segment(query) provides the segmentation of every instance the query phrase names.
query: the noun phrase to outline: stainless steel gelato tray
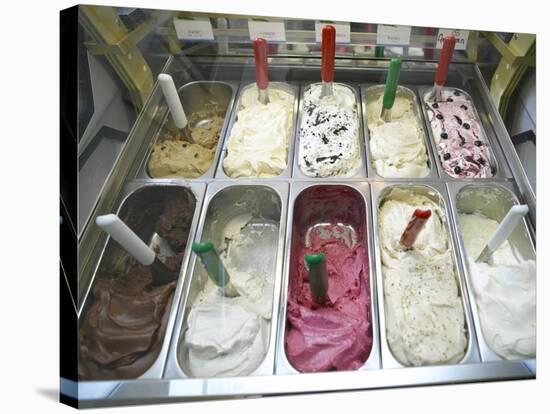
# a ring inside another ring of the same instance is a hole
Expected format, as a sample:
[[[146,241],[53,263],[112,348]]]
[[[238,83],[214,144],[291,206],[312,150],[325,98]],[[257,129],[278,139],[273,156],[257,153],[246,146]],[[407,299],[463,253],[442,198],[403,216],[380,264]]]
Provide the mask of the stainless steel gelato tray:
[[[376,301],[375,271],[372,250],[372,227],[369,214],[370,196],[368,183],[323,182],[292,182],[288,215],[284,275],[279,313],[276,370],[276,374],[295,374],[305,372],[358,369],[363,370],[380,369],[378,312]],[[303,259],[297,251],[300,247],[325,250],[330,282],[327,303],[321,304],[311,297],[305,283],[301,286],[303,269],[300,264]],[[338,266],[344,266],[347,272],[357,277],[344,284]],[[293,357],[289,359],[287,345],[288,336],[293,335]],[[291,328],[288,305],[289,300],[293,302],[292,319],[299,321]],[[366,267],[356,274],[352,271],[349,261]],[[344,259],[338,255],[338,250],[349,253]],[[353,313],[356,306],[364,307],[358,314]],[[319,341],[312,338],[314,332],[320,336]],[[364,263],[359,263],[364,250]],[[339,244],[337,240],[343,240],[345,245]]]
[[[434,182],[420,184],[372,183],[372,189],[375,250],[377,277],[382,363],[384,369],[409,366],[466,364],[479,362],[475,330],[471,318],[471,314],[463,279],[462,269],[452,232],[445,186]],[[415,246],[420,246],[425,252],[405,249],[396,237],[402,233],[407,226],[414,208],[430,208],[430,202],[433,208],[422,240],[415,242]],[[386,203],[392,203],[387,212],[382,210]]]
[[[202,183],[186,184],[146,183],[133,181],[126,185],[116,214],[143,240],[148,241],[161,234],[176,254],[173,266],[176,277],[171,288],[166,290],[161,286],[157,295],[155,286],[149,291],[144,287],[144,297],[151,295],[151,303],[139,303],[133,300],[134,314],[124,305],[126,298],[132,298],[133,282],[141,292],[142,279],[147,278],[146,268],[140,265],[117,243],[109,237],[105,238],[101,253],[79,314],[79,327],[84,330],[88,326],[101,325],[101,329],[107,329],[103,337],[92,337],[86,340],[86,352],[105,352],[104,356],[93,359],[85,373],[87,379],[80,382],[81,393],[89,398],[102,398],[102,394],[121,380],[136,375],[138,379],[160,379],[163,374],[178,304],[184,289],[184,282],[191,246],[199,216],[206,186]],[[144,349],[126,357],[114,351],[136,334],[142,337],[133,340]],[[160,304],[163,296],[167,300],[163,309],[155,310],[155,320],[162,320],[160,327],[152,331],[146,325],[155,321],[144,317],[152,303]],[[95,311],[108,316],[88,315],[92,306],[99,301],[107,301],[101,308],[94,307]],[[142,342],[149,337],[158,344],[153,344],[148,352]],[[120,292],[110,286],[121,278]],[[106,284],[105,288],[94,295],[94,291],[100,283]],[[121,336],[115,334],[116,330],[126,328],[127,332]],[[110,336],[114,338],[112,343],[105,342]],[[112,320],[101,320],[106,317],[116,319]],[[103,366],[98,366],[101,361],[105,361]],[[111,274],[117,278],[111,279]]]
[[[357,127],[357,159],[354,161],[350,161],[349,171],[345,173],[335,173],[331,172],[326,176],[318,175],[304,171],[303,166],[299,164],[301,157],[306,165],[311,162],[304,158],[307,153],[305,147],[303,155],[301,152],[304,138],[301,133],[307,115],[306,111],[313,110],[304,108],[304,99],[305,95],[311,87],[320,86],[320,83],[302,83],[298,116],[298,120],[296,126],[296,145],[294,153],[294,165],[292,177],[299,180],[306,180],[311,179],[319,181],[340,181],[350,179],[366,179],[366,169],[365,152],[363,130],[363,123],[361,115],[361,103],[359,89],[356,85],[334,82],[334,88],[340,88],[350,91],[355,100],[354,111],[355,120]],[[318,135],[321,140],[320,145],[329,145],[336,144],[328,139],[325,134],[327,131],[336,135],[344,134],[347,132],[346,121],[339,118],[343,111],[338,111],[338,114],[328,112],[325,114],[318,113],[317,119],[313,121],[317,126],[322,127]],[[321,163],[328,160],[328,164],[332,164],[336,163],[343,157],[344,160],[347,155],[346,148],[342,147],[341,152],[335,155],[317,157],[317,161]],[[330,118],[332,114],[334,123],[333,130],[330,132]],[[336,148],[332,148],[333,153],[336,153]],[[343,102],[346,97],[342,97]]]
[[[482,275],[476,275],[469,259],[469,254],[464,240],[462,224],[459,219],[459,215],[480,215],[485,218],[500,222],[512,206],[520,204],[519,200],[511,183],[479,183],[471,184],[451,182],[447,184],[451,201],[455,232],[464,269],[473,318],[478,336],[478,343],[482,362],[502,361],[506,359],[495,351],[486,338],[487,333],[491,333],[493,343],[503,350],[513,346],[521,348],[526,346],[518,338],[499,330],[506,325],[498,325],[493,321],[484,321],[481,315],[475,290],[476,278]],[[523,260],[536,260],[535,248],[525,218],[514,231],[508,241],[515,254]],[[513,312],[506,304],[497,301],[498,295],[505,293],[494,285],[497,281],[492,282],[488,275],[486,281],[480,286],[489,289],[486,294],[487,300],[485,306],[492,306],[492,311],[508,319],[507,313]],[[504,260],[503,264],[509,264],[509,273],[506,277],[514,277],[512,273],[525,272],[524,268],[517,267],[515,261],[508,263]],[[511,359],[521,360],[527,363],[534,365],[535,360],[515,355]],[[506,267],[499,269],[495,267],[492,271],[490,265],[482,265],[488,272],[501,273]],[[476,232],[482,232],[479,223],[475,223],[477,228]],[[535,290],[524,293],[529,294],[535,295]],[[518,287],[515,291],[519,293],[524,290]],[[531,328],[522,326],[522,332]],[[520,317],[516,315],[510,315],[511,318]],[[507,300],[512,300],[512,296],[508,296]],[[531,269],[534,271],[534,261]],[[522,325],[529,323],[525,320]],[[513,296],[513,291],[508,293]],[[483,329],[486,322],[487,328]],[[535,306],[534,301],[530,305]]]
[[[429,134],[432,147],[433,154],[438,166],[440,176],[450,179],[461,180],[497,179],[510,178],[511,176],[507,163],[498,144],[498,139],[493,132],[487,116],[479,116],[488,113],[477,106],[482,104],[474,101],[468,92],[462,89],[454,87],[447,87],[443,90],[452,90],[460,96],[464,96],[469,101],[472,106],[470,109],[466,105],[467,111],[471,110],[473,114],[473,120],[479,121],[479,139],[476,145],[480,145],[480,148],[486,147],[490,164],[491,177],[453,177],[444,169],[441,157],[446,155],[440,155],[438,149],[438,143],[453,139],[447,132],[442,132],[441,137],[436,137],[430,122],[430,113],[434,112],[434,108],[429,107],[425,99],[431,92],[433,87],[421,86],[417,88],[420,98],[426,128]],[[452,113],[453,123],[458,123],[463,128],[464,134],[469,133],[474,130],[474,127],[462,121],[456,113]],[[464,158],[469,158],[471,163],[478,163],[474,158],[474,152],[465,149]],[[465,144],[466,140],[462,136],[458,133],[462,141],[461,145]],[[438,105],[436,102],[429,105]],[[485,163],[479,167],[485,167]]]
[[[237,83],[233,81],[193,81],[183,85],[178,89],[178,93],[189,122],[183,133],[174,126],[168,109],[165,114],[158,130],[144,152],[144,160],[136,178],[171,179],[179,179],[212,178],[215,173],[225,134],[229,121],[238,87]],[[164,142],[160,140],[165,140],[170,147],[166,148],[159,146],[159,158],[154,158],[152,153],[157,143]],[[178,146],[186,147],[188,155],[181,152],[176,156],[170,157],[169,151],[183,150]],[[202,160],[200,164],[193,164],[200,158],[213,156],[209,162]],[[174,142],[174,137],[179,134],[185,138]],[[183,165],[190,165],[195,168],[183,171]],[[151,173],[152,162],[154,162],[156,174]]]
[[[271,117],[258,124],[261,120],[253,116],[253,112],[246,115],[246,119],[240,121],[246,125],[239,124],[239,113],[243,107],[243,96],[256,88],[256,83],[242,82],[238,94],[223,141],[223,147],[215,175],[217,179],[229,179],[234,178],[245,179],[252,178],[258,180],[270,180],[282,178],[289,179],[292,174],[292,161],[295,144],[296,123],[298,107],[299,84],[292,82],[287,83],[281,82],[269,82],[268,91],[286,92],[293,97],[290,124],[283,127],[288,129],[288,139],[286,151],[286,165],[279,174],[271,176],[255,176],[259,170],[272,170],[273,166],[266,165],[271,163],[275,165],[280,162],[281,155],[285,152],[277,148],[277,143],[272,143],[265,139],[261,142],[263,148],[255,148],[251,146],[248,151],[237,155],[242,158],[240,167],[235,165],[235,171],[246,167],[246,171],[228,175],[224,163],[230,150],[230,140],[237,124],[243,141],[256,138],[250,135],[252,130],[257,134],[263,130],[262,135],[258,138],[265,138],[264,134],[274,134],[273,138],[283,138],[284,132],[279,134],[272,129],[281,128],[280,122],[283,122],[283,99],[277,100],[274,109],[278,117]],[[266,160],[266,154],[262,154],[253,164],[251,160],[259,153],[266,150],[271,151],[269,155],[270,160]],[[258,123],[257,128],[253,125]]]
[[[414,90],[414,86],[403,85],[399,85],[396,94],[396,100],[399,98],[409,99],[413,104],[414,117],[417,123],[421,135],[421,139],[425,146],[425,153],[428,169],[427,173],[421,176],[409,176],[412,174],[394,173],[389,173],[384,176],[380,174],[375,166],[375,162],[371,147],[369,119],[368,112],[368,108],[375,96],[382,96],[385,86],[383,85],[362,85],[361,90],[362,116],[363,116],[365,143],[368,177],[377,180],[390,180],[409,181],[437,179],[439,176],[438,172],[432,151],[432,146],[423,121],[421,104]],[[396,131],[395,135],[396,137],[401,133]],[[415,167],[420,168],[420,165],[416,164]],[[410,158],[410,153],[405,155]],[[405,164],[411,164],[410,161]],[[398,105],[394,104],[394,107]]]
[[[288,184],[283,182],[264,182],[260,184],[239,180],[239,182],[215,182],[208,186],[205,203],[196,236],[196,242],[212,241],[231,278],[231,282],[239,293],[237,297],[225,297],[210,280],[202,264],[195,254],[191,257],[185,293],[180,305],[165,374],[166,378],[260,375],[273,375],[280,288],[285,236],[286,208],[288,197]]]

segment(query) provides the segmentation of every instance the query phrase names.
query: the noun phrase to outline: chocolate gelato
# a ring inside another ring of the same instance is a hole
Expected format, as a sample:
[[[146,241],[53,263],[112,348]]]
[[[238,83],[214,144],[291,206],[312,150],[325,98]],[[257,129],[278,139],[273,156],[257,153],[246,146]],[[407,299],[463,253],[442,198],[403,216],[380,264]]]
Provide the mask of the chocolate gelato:
[[[129,379],[139,377],[153,364],[161,349],[182,259],[186,246],[196,201],[189,189],[172,186],[157,186],[140,189],[127,199],[118,216],[143,240],[148,241],[154,232],[167,241],[175,255],[164,262],[174,273],[173,281],[157,286],[152,286],[153,277],[151,268],[140,264],[111,239],[108,244],[83,313],[79,321],[79,376],[81,380],[100,380]]]

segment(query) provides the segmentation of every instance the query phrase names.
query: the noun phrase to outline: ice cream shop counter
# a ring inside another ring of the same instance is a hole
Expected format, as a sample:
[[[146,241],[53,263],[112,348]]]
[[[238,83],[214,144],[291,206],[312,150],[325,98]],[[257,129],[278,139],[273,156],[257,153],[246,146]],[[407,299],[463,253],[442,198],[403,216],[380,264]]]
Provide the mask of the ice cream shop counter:
[[[388,47],[377,34],[382,25],[307,22],[281,19],[287,40],[272,40],[251,34],[259,20],[239,27],[245,17],[212,18],[202,15],[185,20],[175,13],[156,25],[150,37],[168,37],[173,24],[180,39],[189,20],[202,30],[212,29],[214,41],[181,41],[157,69],[152,83],[86,217],[79,219],[77,283],[72,295],[77,315],[78,373],[61,379],[61,392],[86,407],[402,387],[536,378],[536,197],[525,174],[489,83],[499,63],[488,58],[491,36],[411,29],[409,44]],[[472,60],[474,46],[480,55]],[[347,32],[347,44],[339,35]]]

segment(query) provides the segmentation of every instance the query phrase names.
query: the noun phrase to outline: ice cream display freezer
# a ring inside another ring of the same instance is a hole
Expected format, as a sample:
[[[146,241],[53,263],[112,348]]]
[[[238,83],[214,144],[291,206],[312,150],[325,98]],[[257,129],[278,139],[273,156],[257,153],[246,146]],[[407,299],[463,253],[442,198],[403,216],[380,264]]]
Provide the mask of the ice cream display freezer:
[[[254,85],[254,60],[246,56],[194,56],[190,71],[187,56],[170,56],[161,71],[173,79],[189,125],[179,136],[159,81],[154,84],[105,183],[79,240],[77,304],[79,352],[79,382],[61,377],[61,392],[79,400],[80,407],[90,407],[386,388],[536,378],[535,317],[518,319],[529,326],[506,332],[520,337],[520,345],[497,337],[484,292],[477,278],[494,276],[491,271],[472,261],[472,244],[484,245],[491,232],[473,236],[466,220],[490,220],[487,229],[495,229],[513,205],[525,204],[530,209],[508,240],[511,257],[503,253],[500,271],[520,266],[531,279],[516,281],[535,289],[536,199],[478,65],[466,62],[451,62],[441,103],[425,98],[432,92],[437,63],[403,61],[392,111],[392,127],[376,118],[385,104],[384,90],[389,62],[360,60],[336,61],[332,78],[319,77],[320,60],[306,57],[269,57],[268,105],[255,102],[263,87]],[[133,259],[95,224],[98,217],[116,213],[162,260],[172,273],[171,283],[156,283],[157,271]],[[414,233],[413,247],[403,249],[398,236],[428,209],[427,221]],[[535,303],[532,294],[514,305],[522,315],[534,315]],[[227,280],[214,279],[207,263],[223,266]],[[209,243],[218,261],[205,260]]]

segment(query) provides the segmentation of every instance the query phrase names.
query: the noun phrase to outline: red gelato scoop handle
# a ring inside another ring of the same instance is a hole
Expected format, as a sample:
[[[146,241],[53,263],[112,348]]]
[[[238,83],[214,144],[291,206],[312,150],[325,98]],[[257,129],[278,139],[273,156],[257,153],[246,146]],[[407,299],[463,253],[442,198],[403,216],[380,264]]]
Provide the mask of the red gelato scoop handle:
[[[400,242],[404,247],[409,248],[412,246],[425,223],[431,216],[431,210],[424,210],[416,209],[413,214],[406,228],[400,238]]]
[[[328,83],[333,82],[334,76],[334,68],[335,46],[336,31],[333,25],[325,25],[322,31],[322,66],[321,73],[322,81]]]
[[[439,86],[444,86],[447,76],[454,49],[456,42],[456,38],[453,36],[447,36],[444,40],[443,46],[441,51],[438,65],[435,78],[435,84]]]
[[[254,41],[253,48],[254,46],[255,61],[256,81],[258,88],[263,90],[267,89],[269,83],[268,72],[267,47],[267,43],[263,38],[259,38]]]

